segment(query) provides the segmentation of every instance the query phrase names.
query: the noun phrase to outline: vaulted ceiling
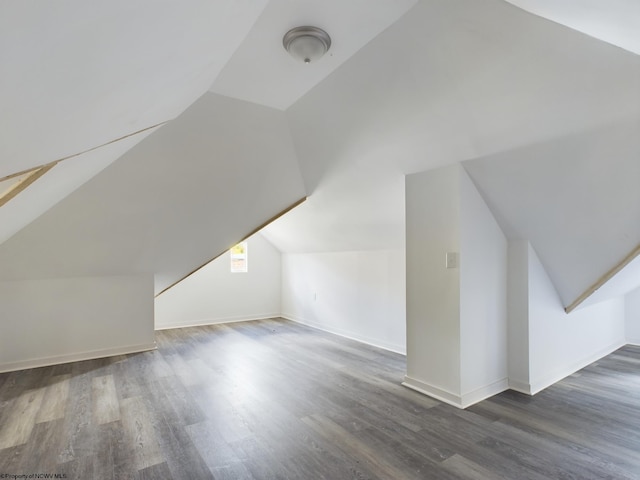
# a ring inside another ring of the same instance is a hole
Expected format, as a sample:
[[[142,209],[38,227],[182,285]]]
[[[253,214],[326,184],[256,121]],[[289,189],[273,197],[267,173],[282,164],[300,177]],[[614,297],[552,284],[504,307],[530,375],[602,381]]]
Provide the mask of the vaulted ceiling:
[[[634,0],[507,0],[508,2],[537,15],[624,49],[636,54],[640,54],[640,3]]]
[[[125,270],[155,272],[157,290],[162,289],[306,193],[310,199],[267,229],[266,236],[283,251],[312,251],[404,248],[404,175],[462,160],[509,234],[530,238],[564,299],[570,297],[631,243],[640,241],[640,232],[627,224],[640,216],[640,202],[631,181],[614,183],[616,178],[633,179],[640,148],[633,139],[640,117],[640,17],[635,0],[510,0],[327,0],[209,0],[108,2],[26,0],[0,3],[0,129],[0,178],[61,159],[48,173],[0,210],[0,279],[121,273]],[[591,230],[573,225],[548,229],[544,212],[552,208],[555,215],[582,215],[575,203],[560,201],[582,193],[584,183],[597,185],[596,197],[607,201],[589,217],[597,225],[618,228],[619,241],[610,249],[604,237],[590,238],[569,255],[569,238],[586,238]],[[290,27],[310,23],[326,29],[334,40],[329,54],[314,65],[297,65],[281,47],[282,36]],[[520,173],[544,168],[549,176],[565,152],[578,173],[555,197],[545,194],[547,185],[532,185],[526,209],[512,211],[523,191],[511,188],[510,166],[521,165]],[[588,153],[571,139],[593,139]],[[608,178],[607,161],[625,169]],[[30,255],[44,245],[59,253],[54,258],[49,250]],[[627,209],[615,222],[606,216]],[[227,214],[233,204],[242,220]],[[512,217],[521,215],[525,224],[519,227]],[[617,137],[627,143],[613,149]]]

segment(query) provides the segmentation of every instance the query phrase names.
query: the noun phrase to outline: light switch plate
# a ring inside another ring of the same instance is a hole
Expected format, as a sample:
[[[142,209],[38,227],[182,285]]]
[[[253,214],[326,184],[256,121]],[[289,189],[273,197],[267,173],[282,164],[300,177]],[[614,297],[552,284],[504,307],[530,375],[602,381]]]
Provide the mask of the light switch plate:
[[[458,253],[456,252],[447,252],[446,255],[446,268],[449,269],[457,268],[458,266]]]

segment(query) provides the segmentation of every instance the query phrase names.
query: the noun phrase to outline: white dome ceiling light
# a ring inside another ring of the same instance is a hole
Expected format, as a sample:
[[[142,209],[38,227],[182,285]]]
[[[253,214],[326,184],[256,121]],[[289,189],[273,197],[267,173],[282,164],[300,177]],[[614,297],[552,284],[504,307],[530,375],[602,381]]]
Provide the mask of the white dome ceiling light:
[[[310,26],[301,26],[290,30],[283,36],[283,46],[294,59],[307,64],[315,62],[323,56],[329,49],[331,45],[331,38],[325,31],[319,28]]]

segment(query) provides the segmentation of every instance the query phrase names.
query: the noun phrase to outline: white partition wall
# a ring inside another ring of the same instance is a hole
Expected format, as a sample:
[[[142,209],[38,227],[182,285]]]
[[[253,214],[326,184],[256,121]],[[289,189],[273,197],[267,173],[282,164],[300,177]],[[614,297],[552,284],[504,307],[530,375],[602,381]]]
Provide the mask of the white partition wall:
[[[465,404],[474,403],[505,389],[507,385],[507,240],[492,214],[464,169],[460,168],[459,174],[460,188],[460,293],[461,351],[461,395]]]
[[[455,165],[406,177],[407,297],[407,374],[404,385],[463,408],[507,388],[507,242],[491,213],[461,166]]]
[[[407,321],[407,370],[406,383],[422,389],[427,393],[452,402],[459,402],[460,392],[460,275],[458,267],[447,269],[445,264],[447,252],[454,254],[459,253],[459,169],[451,167],[406,177]]]

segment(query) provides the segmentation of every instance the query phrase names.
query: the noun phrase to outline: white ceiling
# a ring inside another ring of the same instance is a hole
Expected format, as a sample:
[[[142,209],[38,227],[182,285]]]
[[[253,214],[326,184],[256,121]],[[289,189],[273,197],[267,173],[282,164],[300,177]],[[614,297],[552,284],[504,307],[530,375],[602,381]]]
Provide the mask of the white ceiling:
[[[61,1],[22,0],[0,2],[0,113],[0,130],[2,137],[0,144],[0,177],[79,153],[132,133],[174,118],[206,91],[248,32],[266,4],[268,0],[183,0],[119,0],[107,1],[67,0]]]
[[[636,257],[619,272],[583,302],[579,307],[583,307],[624,295],[634,290],[640,286],[640,257]]]
[[[382,31],[390,26],[411,7],[415,4],[417,0],[270,0],[259,19],[224,68],[211,87],[212,92],[284,110],[315,86]],[[328,53],[316,63],[306,65],[297,62],[283,49],[282,40],[285,33],[293,27],[308,25],[322,28],[331,36],[332,44]]]
[[[419,0],[352,0],[348,2],[341,0],[270,0],[260,17],[211,87],[212,92],[284,110],[288,108],[381,32],[394,23]],[[505,0],[522,9],[635,53],[640,54],[640,2],[633,0]],[[282,49],[282,37],[287,30],[300,25],[314,25],[325,29],[332,38],[332,46],[328,54],[314,65],[299,65]]]
[[[99,173],[127,151],[156,129],[152,129],[120,141],[73,158],[60,163],[10,201],[0,208],[0,244],[8,239],[41,215],[53,207],[60,201],[87,181]]]
[[[0,1],[0,173],[0,178],[73,155],[77,155],[118,139],[126,138],[60,164],[0,209],[0,242],[8,238],[115,160],[148,134],[132,134],[175,118],[206,91],[245,37],[267,4],[267,0],[182,0],[116,0],[105,2],[94,0],[67,0],[51,2],[36,0]]]
[[[589,287],[627,256],[640,242],[640,153],[640,116],[634,121],[623,122],[519,148],[463,163],[465,168],[482,193],[508,238],[529,239],[552,280],[565,306],[570,304]],[[640,276],[629,285],[621,281],[630,275],[622,274],[616,280],[617,286],[604,289],[596,296],[602,299],[606,292],[622,295],[640,284]]]
[[[499,2],[429,0],[420,3],[287,111],[305,181],[311,196],[306,203],[268,227],[264,235],[286,252],[404,248],[404,175],[460,161],[472,168],[476,159],[499,157],[503,162],[486,173],[487,190],[497,197],[491,205],[495,213],[517,220],[518,229],[501,222],[509,237],[530,239],[567,305],[629,252],[639,241],[640,197],[638,193],[640,144],[636,142],[640,112],[640,57]],[[565,165],[557,176],[556,166]]]
[[[109,2],[70,0],[51,2],[25,0],[0,2],[0,132],[0,178],[115,142],[74,159],[73,165],[58,166],[7,205],[0,214],[7,221],[0,224],[0,242],[8,238],[68,194],[140,141],[145,135],[135,133],[175,118],[214,84],[214,89],[226,95],[281,108],[288,106],[404,13],[416,0],[372,0],[318,2],[309,0],[188,0],[177,2],[170,0],[116,0]],[[316,64],[309,66],[295,64],[282,48],[281,40],[285,30],[302,23],[322,24],[334,36],[330,54]]]
[[[636,0],[524,0],[511,2],[559,23],[549,22],[501,0],[209,0],[19,1],[0,1],[0,177],[94,148],[162,122],[179,122],[180,114],[199,98],[209,106],[210,125],[225,125],[225,110],[206,100],[207,91],[272,107],[286,128],[279,129],[282,145],[293,143],[310,200],[266,230],[269,237],[283,251],[312,251],[404,248],[404,175],[459,161],[481,158],[632,122],[640,117],[640,57],[595,39],[600,38],[634,52],[640,35]],[[20,238],[34,248],[52,234],[64,249],[86,240],[85,257],[74,258],[75,265],[86,260],[87,274],[96,260],[88,254],[92,243],[118,257],[113,265],[127,266],[141,254],[144,268],[159,273],[163,285],[185,268],[162,213],[153,212],[152,221],[136,226],[131,211],[108,207],[116,175],[132,177],[117,184],[128,186],[145,180],[129,154],[95,177],[96,192],[80,191]],[[63,162],[0,210],[0,242],[8,238],[136,144],[145,135],[137,135]],[[298,65],[285,53],[280,41],[288,28],[308,23],[325,28],[334,39],[330,53],[314,65]],[[201,234],[208,204],[216,202],[218,192],[205,181],[188,193],[189,203],[173,197],[173,208],[201,214],[171,217],[185,235]],[[211,169],[230,161],[223,155],[213,156],[214,145],[204,142],[199,150],[162,159],[166,166],[203,168],[201,156],[210,156]],[[105,217],[91,217],[89,233],[68,221],[89,202],[94,202]],[[256,143],[257,128],[239,126],[239,142]],[[153,234],[169,235],[149,255],[143,246]],[[204,243],[184,263],[192,265],[206,250]],[[139,244],[127,245],[127,233],[137,232]],[[153,209],[146,198],[134,198],[143,210]],[[555,283],[567,275],[565,266],[553,273]],[[151,136],[158,138],[171,133],[163,127]],[[599,151],[597,161],[606,162],[610,153]],[[59,233],[59,222],[66,222],[69,233]],[[228,99],[239,113],[243,102]],[[580,29],[593,39],[557,23]],[[551,257],[538,252],[547,266]],[[110,231],[111,225],[120,225],[123,231]],[[205,229],[203,240],[216,233]]]
[[[0,249],[0,281],[18,279],[120,275],[146,273],[154,273],[157,293],[229,248],[257,227],[306,195],[284,112],[214,94],[206,93],[177,119],[156,131],[75,191],[3,243]],[[52,169],[51,173],[70,164],[64,162]]]
[[[640,58],[551,22],[547,22],[503,2],[432,0],[420,2],[406,15],[353,56],[350,60],[286,111],[307,188],[311,195],[307,202],[266,229],[265,235],[283,251],[355,250],[404,247],[404,192],[403,175],[543,142],[636,117],[640,112]]]
[[[640,55],[640,2],[636,0],[505,0],[530,12],[571,28],[629,51]]]

